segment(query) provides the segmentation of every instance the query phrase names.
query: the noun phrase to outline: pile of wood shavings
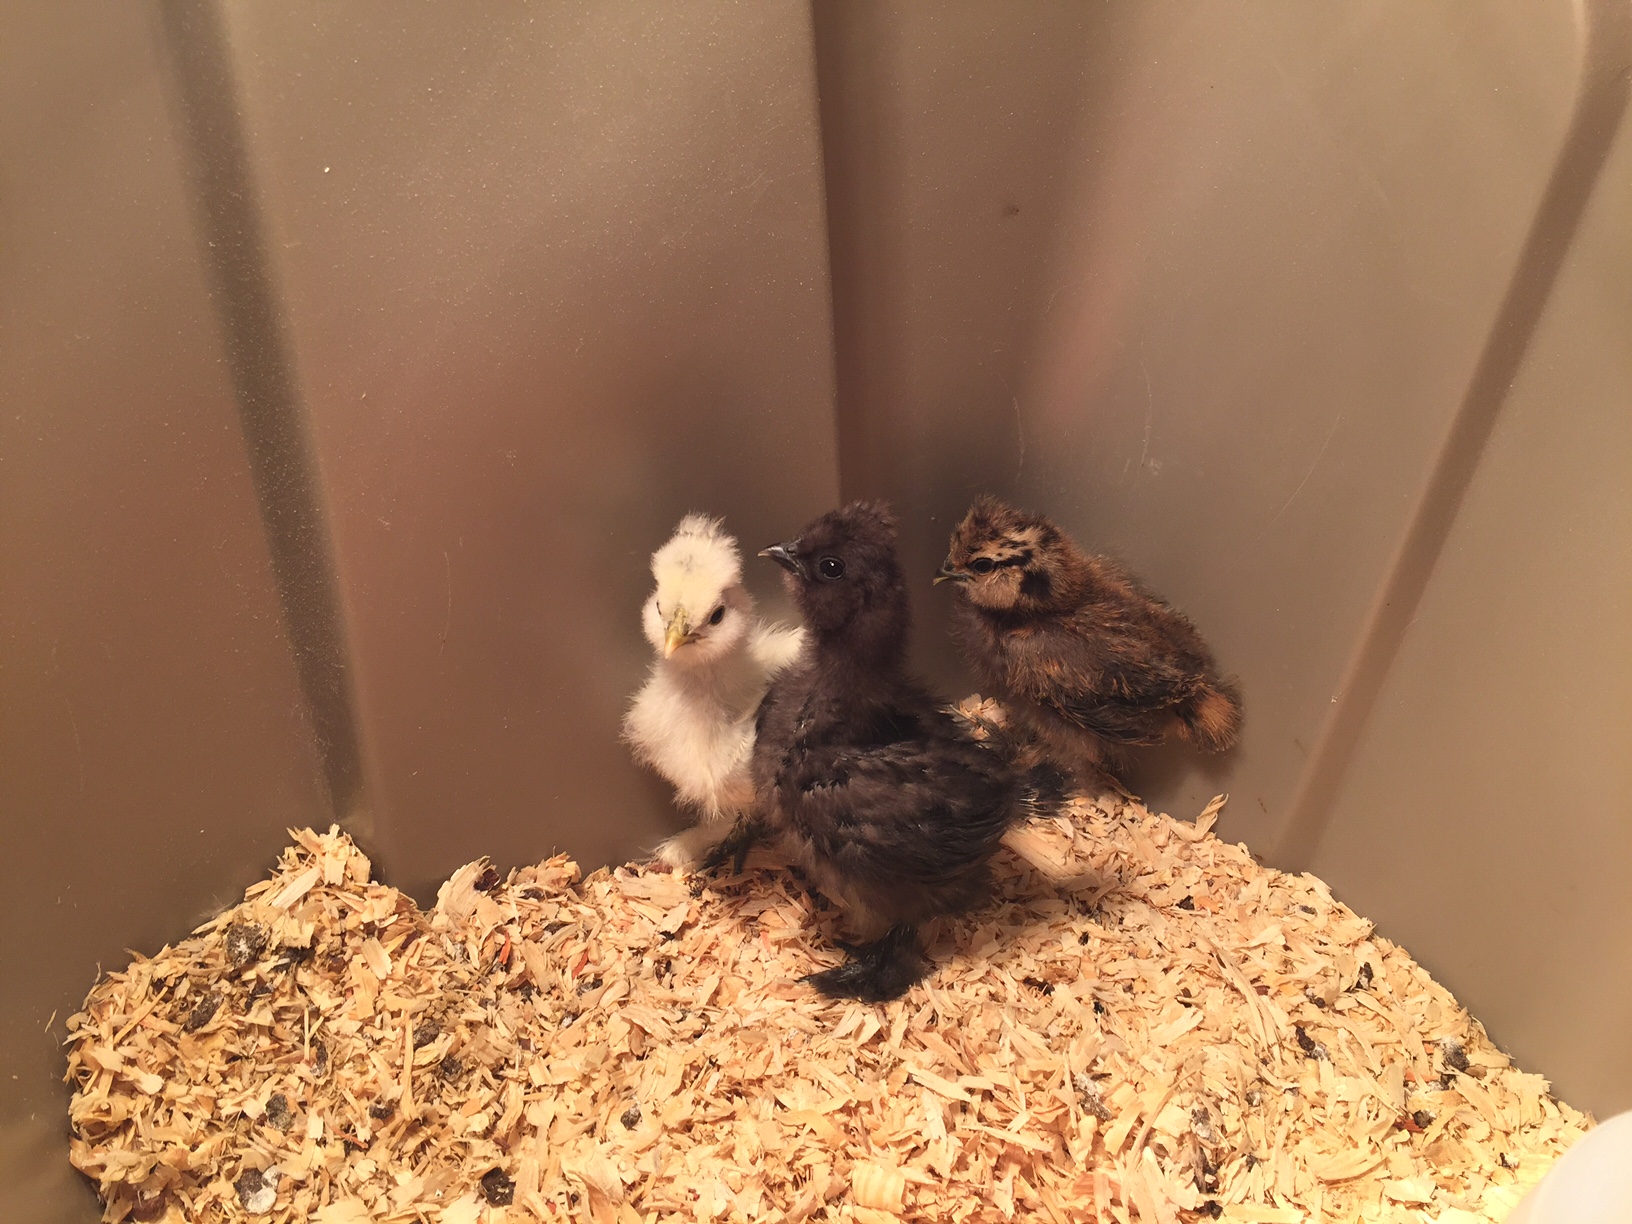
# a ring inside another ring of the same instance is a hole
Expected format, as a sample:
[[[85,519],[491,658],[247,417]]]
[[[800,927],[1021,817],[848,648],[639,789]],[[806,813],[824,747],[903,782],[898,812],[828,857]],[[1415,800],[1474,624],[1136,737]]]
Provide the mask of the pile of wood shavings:
[[[274,876],[188,940],[103,979],[70,1024],[72,1161],[99,1185],[109,1220],[429,1221],[438,1224],[780,1220],[1325,1221],[1497,1221],[1590,1122],[1551,1097],[1543,1078],[1515,1070],[1443,988],[1312,878],[1271,871],[1209,834],[1218,800],[1192,825],[1110,798],[1016,832],[997,866],[999,897],[984,911],[942,925],[930,951],[939,970],[903,1000],[881,1007],[822,1000],[796,978],[835,962],[836,916],[783,872],[756,869],[722,882],[627,866],[587,877],[563,857],[500,877],[482,862],[456,872],[427,916],[396,890],[369,882],[370,863],[341,833],[298,832]]]

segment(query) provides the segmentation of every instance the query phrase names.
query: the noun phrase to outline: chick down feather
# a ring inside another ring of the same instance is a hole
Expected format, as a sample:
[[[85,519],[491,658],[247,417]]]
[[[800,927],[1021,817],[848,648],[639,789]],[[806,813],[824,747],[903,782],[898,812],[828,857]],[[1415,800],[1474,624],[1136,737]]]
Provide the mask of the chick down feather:
[[[997,692],[1043,752],[1091,783],[1120,762],[1123,748],[1178,737],[1208,751],[1227,751],[1238,739],[1242,716],[1240,692],[1220,671],[1211,650],[1191,621],[1107,558],[1085,554],[1053,521],[986,496],[978,499],[954,532],[937,581],[952,581],[958,591],[955,630],[987,690]]]
[[[1009,826],[1048,804],[1041,778],[1019,775],[998,754],[972,742],[936,699],[907,675],[904,658],[910,615],[892,515],[877,503],[853,503],[808,523],[797,539],[764,550],[789,572],[785,580],[804,618],[811,642],[798,661],[774,682],[761,708],[752,768],[763,803],[763,830],[824,894],[844,907],[851,933],[869,939],[846,963],[809,978],[825,994],[876,1001],[899,997],[930,969],[917,942],[920,923],[975,905],[987,890],[987,863]]]
[[[754,715],[772,679],[801,653],[803,630],[765,623],[754,615],[754,601],[742,585],[740,551],[720,520],[693,513],[681,520],[673,537],[653,554],[651,566],[656,586],[643,608],[643,630],[656,655],[646,683],[634,696],[622,729],[636,759],[672,783],[678,804],[698,815],[699,824],[663,842],[656,851],[659,860],[676,867],[694,867],[739,819],[751,815],[755,807],[750,765],[755,735]]]

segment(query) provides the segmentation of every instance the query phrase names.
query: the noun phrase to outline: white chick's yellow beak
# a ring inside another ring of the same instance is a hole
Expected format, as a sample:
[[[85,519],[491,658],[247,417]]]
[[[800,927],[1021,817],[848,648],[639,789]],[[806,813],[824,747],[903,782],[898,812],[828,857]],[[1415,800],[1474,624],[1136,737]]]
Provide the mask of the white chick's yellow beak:
[[[670,618],[666,629],[664,645],[664,659],[671,657],[680,646],[696,640],[697,634],[691,631],[684,608],[677,608]]]

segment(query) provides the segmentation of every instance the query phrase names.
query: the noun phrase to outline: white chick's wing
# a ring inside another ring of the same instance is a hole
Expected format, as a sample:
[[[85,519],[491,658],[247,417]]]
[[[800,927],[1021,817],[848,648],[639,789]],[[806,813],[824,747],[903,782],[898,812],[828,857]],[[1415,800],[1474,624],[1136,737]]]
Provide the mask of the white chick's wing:
[[[803,628],[761,622],[754,627],[749,644],[749,648],[753,658],[768,677],[777,674],[795,661],[803,648],[806,634]]]

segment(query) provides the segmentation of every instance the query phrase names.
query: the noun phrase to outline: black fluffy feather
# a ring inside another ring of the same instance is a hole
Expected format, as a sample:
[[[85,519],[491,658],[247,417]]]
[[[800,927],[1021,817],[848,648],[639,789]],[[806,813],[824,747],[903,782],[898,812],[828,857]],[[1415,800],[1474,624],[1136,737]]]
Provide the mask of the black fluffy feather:
[[[803,614],[809,636],[804,656],[774,683],[760,708],[753,768],[756,789],[764,801],[766,826],[824,893],[845,905],[857,934],[874,938],[843,965],[809,979],[826,994],[877,1001],[898,997],[927,972],[915,928],[928,918],[963,910],[982,896],[987,880],[986,864],[1011,822],[1029,813],[1039,791],[1014,774],[1000,756],[973,743],[931,696],[904,673],[903,662],[910,614],[891,515],[881,504],[854,503],[811,522],[796,540],[765,550],[788,570],[787,583]]]

